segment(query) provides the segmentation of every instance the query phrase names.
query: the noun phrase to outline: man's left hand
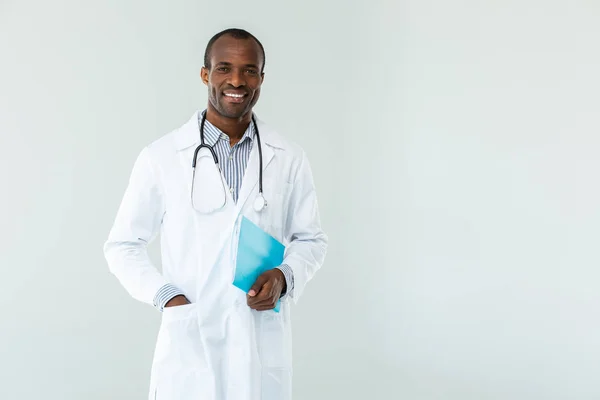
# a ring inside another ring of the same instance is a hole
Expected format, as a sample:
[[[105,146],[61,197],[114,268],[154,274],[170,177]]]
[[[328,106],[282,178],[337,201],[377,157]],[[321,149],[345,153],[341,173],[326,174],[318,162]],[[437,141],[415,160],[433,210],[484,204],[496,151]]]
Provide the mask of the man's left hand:
[[[256,281],[247,294],[247,303],[249,307],[258,311],[263,311],[273,309],[276,305],[281,295],[286,289],[286,282],[285,277],[282,271],[276,268],[266,271],[258,277]]]

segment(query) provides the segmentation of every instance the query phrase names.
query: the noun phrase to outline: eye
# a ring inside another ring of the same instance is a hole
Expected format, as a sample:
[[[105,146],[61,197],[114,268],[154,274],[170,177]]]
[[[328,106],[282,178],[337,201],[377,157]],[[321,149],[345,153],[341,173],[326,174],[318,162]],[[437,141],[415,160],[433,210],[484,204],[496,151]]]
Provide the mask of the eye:
[[[258,71],[253,69],[247,69],[246,72],[251,75],[257,75],[258,73]]]
[[[220,72],[228,72],[229,68],[228,67],[220,66],[222,67],[217,67],[217,71]]]

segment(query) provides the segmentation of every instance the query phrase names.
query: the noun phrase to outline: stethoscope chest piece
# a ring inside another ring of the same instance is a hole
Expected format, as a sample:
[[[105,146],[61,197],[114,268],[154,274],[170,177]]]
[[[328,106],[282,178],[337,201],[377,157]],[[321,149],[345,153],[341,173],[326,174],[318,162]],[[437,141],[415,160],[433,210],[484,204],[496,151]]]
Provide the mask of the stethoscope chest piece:
[[[265,207],[266,207],[267,203],[265,199],[262,194],[261,192],[256,198],[253,205],[255,211],[258,212],[262,211]]]

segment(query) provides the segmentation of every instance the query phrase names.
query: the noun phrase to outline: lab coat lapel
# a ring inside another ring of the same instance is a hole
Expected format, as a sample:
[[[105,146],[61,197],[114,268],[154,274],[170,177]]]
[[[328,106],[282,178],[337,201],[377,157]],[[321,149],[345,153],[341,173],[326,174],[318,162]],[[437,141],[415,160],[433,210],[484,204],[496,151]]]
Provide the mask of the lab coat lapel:
[[[200,142],[200,136],[198,123],[199,111],[197,111],[186,124],[181,127],[175,136],[175,146],[177,150],[183,153],[183,165],[186,170],[186,177],[191,183],[191,164],[195,148]],[[258,142],[255,136],[252,149],[244,175],[241,186],[236,207],[235,218],[237,217],[248,201],[253,201],[255,196],[251,196],[258,184],[259,178],[259,163]],[[276,133],[272,132],[268,125],[263,122],[257,117],[257,123],[262,146],[263,164],[263,178],[264,180],[265,171],[269,166],[275,154],[273,148],[282,148],[284,147]],[[228,192],[228,203],[231,204],[232,200]]]
[[[198,121],[200,111],[196,111],[186,123],[179,128],[174,132],[174,146],[177,151],[183,150],[189,147],[196,146],[200,143],[200,135]]]
[[[258,142],[256,138],[253,142],[253,146],[242,182],[237,203],[239,213],[242,209],[250,197],[254,200],[254,196],[250,196],[254,189],[258,185],[259,177],[259,168],[260,164]],[[273,149],[265,142],[265,138],[262,133],[261,125],[259,123],[259,133],[262,145],[263,167],[263,181],[264,179],[264,172],[269,165],[274,155]]]
[[[193,160],[196,148],[200,143],[200,137],[199,118],[201,118],[200,111],[196,111],[190,119],[175,133],[174,140],[175,149],[180,153],[180,158],[184,173],[186,182],[188,182],[187,191],[191,192],[192,173],[193,171],[191,167]],[[226,189],[227,204],[233,204],[233,198],[226,184],[222,171],[220,171],[221,178]],[[215,144],[208,140],[205,139],[207,144],[212,146]],[[198,179],[202,179],[201,174]]]

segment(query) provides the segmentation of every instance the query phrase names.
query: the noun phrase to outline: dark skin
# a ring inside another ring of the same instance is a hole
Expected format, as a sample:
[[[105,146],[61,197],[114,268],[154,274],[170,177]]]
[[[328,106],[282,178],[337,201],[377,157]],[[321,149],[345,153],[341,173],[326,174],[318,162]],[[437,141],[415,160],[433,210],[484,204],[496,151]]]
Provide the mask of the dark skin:
[[[253,39],[237,39],[225,34],[214,43],[210,53],[210,66],[203,67],[201,71],[201,79],[208,88],[208,95],[207,120],[229,136],[231,147],[239,142],[251,122],[252,114],[252,109],[259,99],[261,86],[264,79],[262,53],[259,45]],[[247,305],[258,312],[273,309],[281,295],[286,289],[285,275],[278,269],[272,269],[261,274],[247,294]],[[166,307],[180,306],[191,303],[185,296],[176,296],[167,303]]]
[[[207,120],[228,135],[232,146],[240,140],[250,123],[252,115],[252,109],[259,99],[261,86],[264,79],[262,54],[259,46],[253,39],[236,39],[228,35],[219,38],[214,44],[210,53],[210,66],[204,66],[201,71],[201,79],[208,88],[208,95]]]

